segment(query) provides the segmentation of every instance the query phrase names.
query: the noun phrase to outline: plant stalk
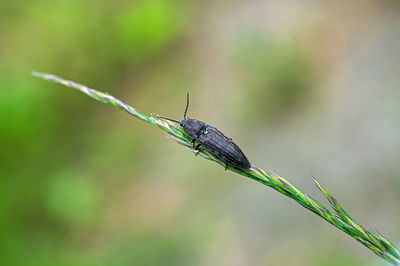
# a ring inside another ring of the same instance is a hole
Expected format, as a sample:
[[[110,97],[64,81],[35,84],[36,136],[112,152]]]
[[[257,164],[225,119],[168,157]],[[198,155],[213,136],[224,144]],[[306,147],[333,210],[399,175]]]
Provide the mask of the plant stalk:
[[[228,166],[229,170],[250,178],[274,189],[280,193],[294,200],[302,206],[319,216],[335,227],[344,232],[374,252],[375,254],[394,265],[400,264],[400,252],[395,245],[381,235],[368,230],[354,220],[330,192],[315,179],[314,180],[317,187],[327,199],[334,212],[332,212],[322,204],[312,198],[308,195],[303,193],[283,178],[276,174],[268,172],[258,167],[253,167],[248,170],[243,170]],[[128,113],[142,120],[158,127],[169,134],[175,141],[184,146],[189,150],[195,153],[198,152],[193,149],[192,139],[178,126],[170,121],[158,117],[146,116],[127,104],[109,94],[98,91],[72,81],[66,80],[54,75],[36,72],[32,72],[32,75],[47,80],[77,89],[92,98],[101,102],[108,104]],[[225,168],[225,164],[216,158],[206,150],[202,149],[199,153],[201,157],[217,163]]]

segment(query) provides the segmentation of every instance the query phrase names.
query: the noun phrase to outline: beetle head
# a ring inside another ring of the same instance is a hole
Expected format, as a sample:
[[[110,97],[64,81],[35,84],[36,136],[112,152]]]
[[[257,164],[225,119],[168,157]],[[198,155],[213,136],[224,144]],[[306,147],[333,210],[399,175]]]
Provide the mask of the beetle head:
[[[179,123],[182,128],[184,127],[186,123],[189,119],[186,117],[184,117]]]

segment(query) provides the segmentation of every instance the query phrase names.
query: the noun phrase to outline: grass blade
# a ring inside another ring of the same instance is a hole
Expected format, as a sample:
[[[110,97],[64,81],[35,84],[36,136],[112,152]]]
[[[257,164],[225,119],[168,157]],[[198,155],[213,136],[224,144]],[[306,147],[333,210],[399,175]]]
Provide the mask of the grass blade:
[[[388,240],[379,234],[366,229],[354,220],[342,206],[333,196],[333,195],[316,180],[314,180],[318,188],[325,196],[335,212],[335,215],[326,207],[309,196],[300,191],[286,180],[278,175],[266,171],[257,167],[253,167],[248,170],[241,170],[229,166],[228,169],[234,172],[247,177],[272,188],[284,195],[294,200],[305,208],[311,211],[350,236],[371,250],[380,257],[395,265],[400,264],[400,251]],[[36,72],[32,72],[32,75],[41,78],[65,85],[76,89],[96,100],[113,106],[134,116],[142,120],[158,127],[166,132],[178,143],[184,146],[189,150],[195,153],[191,140],[187,134],[178,126],[170,121],[142,114],[132,107],[118,99],[108,94],[92,89],[80,84],[59,77],[54,75]],[[217,163],[224,167],[226,165],[205,150],[200,150],[199,155],[204,158]]]

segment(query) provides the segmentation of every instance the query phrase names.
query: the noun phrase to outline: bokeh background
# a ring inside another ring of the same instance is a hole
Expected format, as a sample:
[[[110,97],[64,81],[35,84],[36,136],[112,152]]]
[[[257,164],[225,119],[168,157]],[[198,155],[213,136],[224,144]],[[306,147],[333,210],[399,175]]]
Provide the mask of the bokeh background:
[[[307,194],[323,201],[312,180],[313,175],[334,194],[360,223],[381,233],[400,245],[400,118],[400,5],[398,1],[361,0],[357,1],[221,1],[171,1],[157,0],[135,1],[46,0],[40,1],[0,1],[0,265],[355,265],[385,265],[384,261],[346,235],[275,191],[193,155],[171,141],[159,130],[116,109],[94,101],[72,89],[34,78],[30,74],[31,70],[53,73],[110,93],[146,114],[155,113],[180,120],[184,111],[186,90],[191,92],[190,116],[215,125],[239,144],[253,164],[277,172]]]

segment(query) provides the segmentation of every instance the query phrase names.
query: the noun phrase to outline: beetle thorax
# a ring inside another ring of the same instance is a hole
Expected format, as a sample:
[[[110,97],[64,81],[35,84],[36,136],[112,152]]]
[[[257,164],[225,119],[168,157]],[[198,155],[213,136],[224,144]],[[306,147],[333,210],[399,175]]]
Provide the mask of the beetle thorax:
[[[180,123],[180,124],[185,132],[192,138],[197,140],[201,134],[205,129],[207,125],[205,123],[195,119],[184,118]]]

